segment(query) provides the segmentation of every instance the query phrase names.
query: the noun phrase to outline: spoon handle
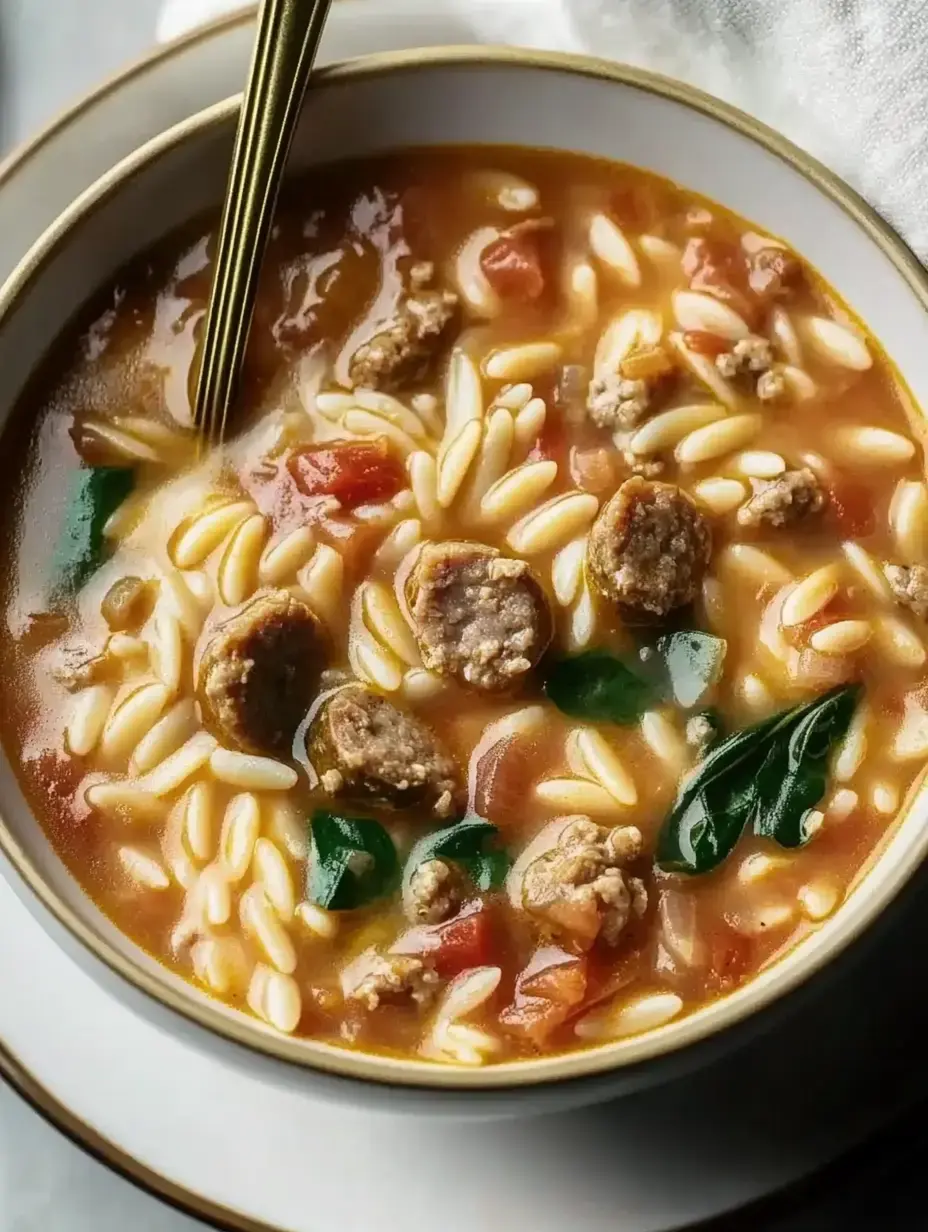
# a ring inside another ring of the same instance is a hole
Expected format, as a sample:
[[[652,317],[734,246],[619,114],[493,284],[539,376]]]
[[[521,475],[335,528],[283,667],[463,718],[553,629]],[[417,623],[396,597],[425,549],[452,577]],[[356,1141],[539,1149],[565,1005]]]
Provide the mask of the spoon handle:
[[[260,7],[254,52],[242,103],[216,251],[212,286],[202,339],[201,359],[194,404],[194,420],[204,440],[221,442],[228,410],[237,386],[252,318],[259,275],[285,165],[331,0],[264,0]]]

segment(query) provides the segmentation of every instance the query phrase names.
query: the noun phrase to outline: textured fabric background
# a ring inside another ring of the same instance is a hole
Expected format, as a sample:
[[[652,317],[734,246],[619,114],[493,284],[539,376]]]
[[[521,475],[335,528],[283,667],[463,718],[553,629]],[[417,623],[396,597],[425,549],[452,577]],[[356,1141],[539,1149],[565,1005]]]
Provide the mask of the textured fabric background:
[[[923,260],[928,259],[928,0],[435,0],[488,40],[596,53],[681,78],[739,106],[786,134],[852,183],[906,236]],[[168,38],[207,18],[240,7],[240,0],[166,0],[158,32]]]

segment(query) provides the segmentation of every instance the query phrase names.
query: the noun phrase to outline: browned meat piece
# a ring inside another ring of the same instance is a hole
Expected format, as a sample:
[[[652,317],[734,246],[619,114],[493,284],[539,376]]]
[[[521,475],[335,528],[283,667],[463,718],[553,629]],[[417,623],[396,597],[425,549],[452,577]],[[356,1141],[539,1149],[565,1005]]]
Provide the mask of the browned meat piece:
[[[889,565],[884,568],[886,576],[894,595],[901,604],[911,610],[922,620],[928,619],[928,567],[922,565],[908,566]]]
[[[635,454],[632,450],[627,448],[622,451],[622,457],[628,474],[635,475],[648,479],[655,479],[666,471],[666,463],[662,458],[651,456],[647,457]]]
[[[565,945],[579,952],[587,951],[600,935],[609,945],[615,945],[632,916],[642,916],[647,906],[647,892],[640,879],[628,876],[625,867],[642,854],[642,835],[636,827],[617,827],[610,830],[581,815],[572,818],[560,835],[556,846],[533,861],[526,870],[522,891],[522,905]]]
[[[407,918],[413,923],[440,923],[454,916],[464,902],[468,889],[468,881],[463,871],[458,865],[437,858],[421,863],[413,873],[404,892],[404,908]]]
[[[617,603],[630,613],[661,617],[695,598],[711,553],[711,537],[708,524],[689,497],[674,485],[650,481],[636,476],[625,481],[598,515],[589,539],[588,564],[591,581],[606,598]]]
[[[429,288],[434,273],[432,263],[421,262],[411,267],[409,291],[401,298],[394,316],[387,325],[356,351],[351,361],[349,375],[352,385],[385,390],[394,390],[424,379],[434,361],[442,350],[451,326],[458,316],[459,298],[454,292]]]
[[[526,561],[504,557],[495,549],[478,543],[457,541],[425,544],[407,583],[407,598],[425,667],[437,673],[452,676],[464,683],[489,692],[508,691],[518,686],[539,660],[550,642],[553,626],[549,604],[542,588]]]
[[[261,592],[218,628],[207,645],[200,664],[199,683],[201,703],[207,722],[224,739],[247,750],[259,753],[289,754],[296,729],[305,717],[314,697],[323,663],[324,641],[316,616],[306,605],[281,588]]]
[[[720,353],[715,360],[718,371],[727,380],[738,380],[752,388],[761,401],[774,401],[784,396],[787,388],[782,374],[774,368],[773,348],[766,338],[751,336],[736,342],[731,350]]]
[[[673,387],[677,369],[673,359],[660,345],[633,351],[623,359],[617,372],[594,377],[589,386],[587,401],[587,412],[592,421],[601,428],[630,430],[660,407]]]
[[[821,514],[827,503],[827,495],[815,474],[808,467],[789,471],[764,485],[738,510],[737,519],[740,525],[746,527],[765,527],[780,528]]]
[[[343,994],[347,1000],[358,1002],[370,1011],[376,1010],[381,1003],[410,1001],[419,1005],[425,1005],[434,997],[439,977],[418,958],[391,954],[381,954],[373,948],[365,951],[343,969],[340,978]]]
[[[649,413],[651,406],[650,392],[647,383],[640,379],[627,379],[618,374],[610,373],[602,377],[595,378],[590,382],[587,409],[591,420],[599,427],[614,430],[619,428],[630,429],[638,425]]]
[[[451,816],[463,804],[461,783],[455,763],[429,728],[413,715],[401,710],[379,694],[361,685],[350,685],[338,691],[322,705],[307,735],[307,753],[325,791],[334,796],[357,799],[389,807],[429,809],[438,817]]]
[[[135,631],[142,625],[151,613],[154,599],[154,588],[150,582],[134,576],[128,576],[120,579],[111,586],[101,602],[101,613],[112,631]]]

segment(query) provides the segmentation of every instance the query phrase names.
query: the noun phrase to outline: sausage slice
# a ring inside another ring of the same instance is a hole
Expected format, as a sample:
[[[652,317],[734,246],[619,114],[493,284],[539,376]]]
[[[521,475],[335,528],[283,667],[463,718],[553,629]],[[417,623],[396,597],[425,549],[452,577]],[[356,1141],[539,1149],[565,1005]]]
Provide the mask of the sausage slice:
[[[289,754],[296,729],[306,716],[316,692],[319,675],[323,665],[324,638],[318,621],[311,609],[284,589],[273,589],[258,594],[218,628],[207,645],[200,663],[199,680],[200,701],[206,721],[222,738],[243,749],[258,753]]]
[[[489,693],[514,690],[538,662],[550,642],[554,625],[546,594],[528,564],[523,560],[507,557],[487,545],[465,541],[426,544],[421,551],[406,586],[406,595],[424,665],[431,671],[456,678],[460,682]]]
[[[712,551],[709,526],[692,500],[676,486],[635,477],[628,479],[600,512],[590,534],[588,564],[591,582],[606,598],[620,605],[627,613],[647,618],[662,617],[695,599]]]
[[[456,765],[433,732],[415,716],[395,706],[383,696],[361,685],[349,685],[337,691],[322,705],[307,734],[307,753],[323,789],[331,795],[394,808],[425,808],[440,817],[450,816],[463,806],[463,790]]]

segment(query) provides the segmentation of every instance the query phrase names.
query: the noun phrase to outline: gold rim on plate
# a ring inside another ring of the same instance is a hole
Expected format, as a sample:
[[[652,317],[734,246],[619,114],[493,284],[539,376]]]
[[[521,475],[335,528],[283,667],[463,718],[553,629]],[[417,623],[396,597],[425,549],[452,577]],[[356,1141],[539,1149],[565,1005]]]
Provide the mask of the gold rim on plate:
[[[0,817],[0,848],[38,899],[68,931],[110,969],[162,1005],[225,1039],[277,1060],[351,1078],[435,1090],[498,1091],[593,1076],[670,1055],[748,1017],[804,982],[854,940],[899,892],[928,848],[928,827],[868,892],[856,891],[832,921],[741,990],[646,1036],[560,1057],[510,1063],[477,1071],[357,1054],[316,1041],[292,1040],[275,1034],[219,1003],[199,1002],[177,990],[96,935],[44,881]],[[512,65],[600,79],[655,94],[702,113],[760,144],[810,181],[822,193],[841,207],[890,260],[928,311],[928,275],[906,244],[863,199],[820,163],[762,123],[696,89],[660,75],[585,56],[474,46],[379,54],[319,70],[323,79],[340,81],[454,65]],[[0,319],[83,217],[119,189],[126,177],[194,132],[231,121],[237,102],[231,99],[208,108],[143,145],[95,183],[58,219],[17,267],[0,292]],[[0,187],[57,132],[100,97],[191,44],[252,20],[254,12],[246,10],[166,46],[114,79],[57,121],[23,150],[0,167]],[[268,1232],[265,1226],[246,1219],[232,1227]],[[125,1171],[125,1161],[113,1165]]]

